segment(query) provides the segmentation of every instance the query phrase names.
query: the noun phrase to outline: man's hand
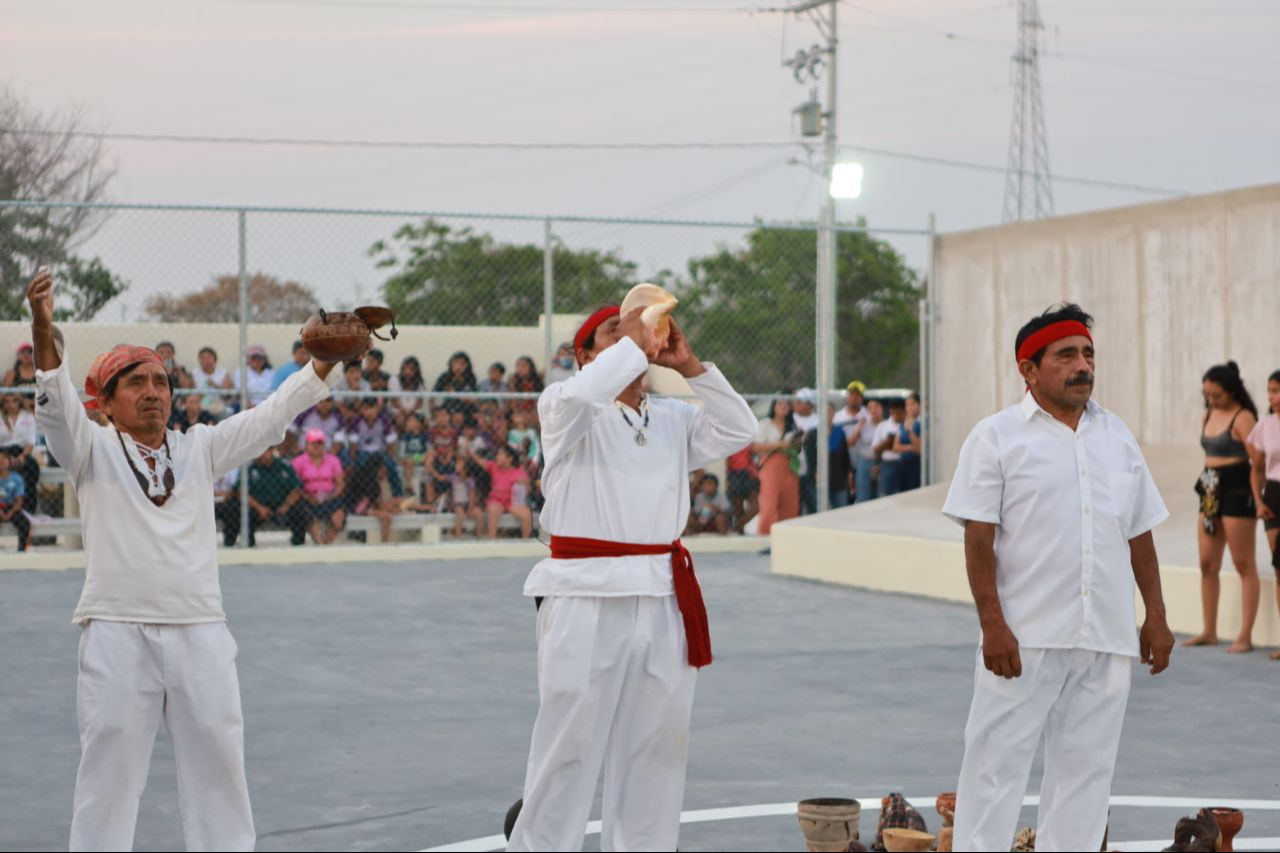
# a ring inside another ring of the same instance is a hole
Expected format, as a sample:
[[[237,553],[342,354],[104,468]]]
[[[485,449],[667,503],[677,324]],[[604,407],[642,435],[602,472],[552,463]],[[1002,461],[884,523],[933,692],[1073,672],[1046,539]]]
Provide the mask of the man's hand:
[[[673,318],[669,317],[670,333],[667,345],[650,360],[656,365],[669,368],[678,371],[684,378],[692,378],[706,372],[702,364],[693,354],[686,338]]]
[[[1174,636],[1168,626],[1164,614],[1149,614],[1144,622],[1140,632],[1140,650],[1142,664],[1151,666],[1151,674],[1156,675],[1167,669],[1175,642]]]
[[[1271,520],[1275,518],[1275,513],[1265,504],[1260,501],[1257,502],[1258,510],[1257,515],[1260,520]]]
[[[1009,679],[1021,677],[1022,669],[1017,638],[1002,619],[1001,621],[989,625],[983,624],[983,653],[985,667],[995,675]]]
[[[619,335],[629,337],[636,343],[650,361],[654,360],[659,353],[660,348],[655,331],[640,320],[644,307],[637,307],[623,317],[617,329]]]
[[[32,317],[33,328],[42,329],[48,329],[53,323],[53,289],[54,281],[53,276],[47,267],[41,267],[29,284],[27,293]]]

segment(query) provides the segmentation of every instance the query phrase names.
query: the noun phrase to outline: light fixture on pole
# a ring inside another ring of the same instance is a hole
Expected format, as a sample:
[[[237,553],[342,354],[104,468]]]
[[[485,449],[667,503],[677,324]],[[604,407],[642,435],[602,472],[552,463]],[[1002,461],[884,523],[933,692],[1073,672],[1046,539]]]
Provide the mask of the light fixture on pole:
[[[861,164],[854,162],[833,164],[829,193],[832,199],[857,199],[861,196],[864,170]]]

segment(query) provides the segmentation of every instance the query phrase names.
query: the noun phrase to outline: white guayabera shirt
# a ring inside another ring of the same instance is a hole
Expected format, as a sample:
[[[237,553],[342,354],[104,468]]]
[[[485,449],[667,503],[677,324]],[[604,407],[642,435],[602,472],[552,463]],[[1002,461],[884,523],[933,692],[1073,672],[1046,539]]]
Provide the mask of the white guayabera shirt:
[[[1075,432],[1042,409],[1030,392],[1021,402],[977,423],[964,443],[942,513],[959,524],[969,520],[996,524],[997,589],[1006,621],[1021,647],[1079,649],[1130,656],[1139,655],[1135,615],[1134,581],[1129,542],[1166,520],[1169,515],[1134,437],[1121,419],[1090,400]]]

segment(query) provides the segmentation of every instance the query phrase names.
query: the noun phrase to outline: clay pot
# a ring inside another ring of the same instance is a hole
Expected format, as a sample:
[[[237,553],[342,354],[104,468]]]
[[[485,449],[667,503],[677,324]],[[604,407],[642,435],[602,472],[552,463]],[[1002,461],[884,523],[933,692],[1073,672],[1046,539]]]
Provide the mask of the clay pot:
[[[859,839],[859,824],[861,807],[857,800],[838,798],[816,798],[799,801],[797,808],[798,820],[809,850],[815,853],[841,853],[848,850],[851,843]]]
[[[370,334],[382,340],[391,340],[397,337],[393,311],[384,307],[361,307],[352,312],[327,312],[322,309],[306,321],[299,335],[308,353],[321,361],[330,362],[350,361],[361,357],[368,347]],[[384,338],[374,330],[391,323],[391,339]]]
[[[1244,820],[1244,812],[1238,809],[1225,807],[1213,807],[1208,810],[1219,827],[1221,838],[1218,851],[1234,851],[1233,839],[1241,830]]]
[[[939,794],[937,798],[936,803],[936,809],[943,819],[942,827],[953,827],[954,815],[956,807],[956,791]]]
[[[883,842],[886,850],[895,853],[902,851],[909,853],[918,853],[931,849],[935,838],[932,834],[916,830],[900,828],[885,828],[882,834]]]

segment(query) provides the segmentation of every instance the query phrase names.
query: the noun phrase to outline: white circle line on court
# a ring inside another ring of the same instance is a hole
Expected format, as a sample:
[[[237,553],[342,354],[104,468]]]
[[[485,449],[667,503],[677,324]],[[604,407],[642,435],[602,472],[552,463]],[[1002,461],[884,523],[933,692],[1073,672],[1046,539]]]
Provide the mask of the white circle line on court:
[[[1280,811],[1280,800],[1269,800],[1225,798],[1148,796],[1112,796],[1110,802],[1111,807],[1144,808],[1198,809],[1207,805],[1235,808],[1247,811]],[[681,813],[681,824],[762,817],[795,815],[797,801],[689,811]],[[473,853],[506,849],[505,835],[499,834],[426,849],[418,853]],[[1280,845],[1280,839],[1242,839],[1236,843],[1237,849],[1267,849]],[[1118,850],[1159,850],[1159,845],[1168,844],[1168,840],[1157,842],[1149,841],[1117,842]],[[936,796],[914,796],[906,799],[918,808],[932,809]],[[586,828],[587,836],[601,832],[601,821],[590,821]],[[1023,801],[1023,806],[1038,806],[1039,796],[1026,796]],[[881,796],[854,798],[862,802],[879,802]]]

